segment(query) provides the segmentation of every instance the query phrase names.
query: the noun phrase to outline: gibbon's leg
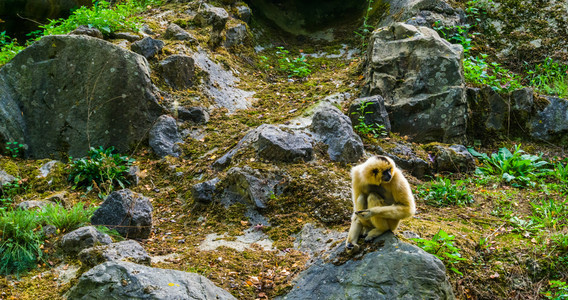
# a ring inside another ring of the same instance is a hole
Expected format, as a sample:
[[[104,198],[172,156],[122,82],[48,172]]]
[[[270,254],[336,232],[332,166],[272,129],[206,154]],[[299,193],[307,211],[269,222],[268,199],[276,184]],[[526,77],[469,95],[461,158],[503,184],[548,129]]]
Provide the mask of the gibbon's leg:
[[[349,251],[353,250],[357,252],[359,248],[359,245],[357,243],[361,230],[364,227],[355,213],[354,214],[353,212],[351,225],[346,242],[346,249]]]
[[[391,231],[394,232],[398,227],[400,220],[396,219],[386,219],[386,220]]]
[[[362,229],[363,229],[363,225],[361,221],[357,216],[355,212],[361,209],[367,209],[367,198],[365,194],[361,193],[354,202],[354,212],[351,219],[352,220],[351,225],[346,242],[346,248],[349,250],[353,250],[357,251],[359,247],[357,243]],[[366,235],[367,229],[362,230]]]
[[[365,241],[368,242],[372,240],[380,235],[386,231],[390,229],[389,225],[386,219],[378,216],[373,216],[370,220],[374,228],[368,232],[367,237],[366,235]],[[367,202],[368,200],[368,207],[371,208],[375,207],[379,207],[384,204],[384,200],[378,195],[372,192],[368,197]]]
[[[410,207],[402,205],[394,205],[379,207],[372,207],[366,210],[356,212],[357,215],[364,220],[377,216],[388,219],[402,219],[407,218],[413,215]]]

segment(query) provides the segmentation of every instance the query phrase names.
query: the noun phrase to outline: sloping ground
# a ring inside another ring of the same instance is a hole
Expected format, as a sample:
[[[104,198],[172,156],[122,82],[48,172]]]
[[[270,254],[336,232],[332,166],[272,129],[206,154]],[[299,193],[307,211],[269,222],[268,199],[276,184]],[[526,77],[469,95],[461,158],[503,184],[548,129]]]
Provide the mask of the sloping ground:
[[[167,157],[159,160],[149,147],[138,149],[133,155],[140,170],[140,183],[131,189],[150,198],[154,207],[154,229],[149,239],[141,241],[144,247],[156,259],[152,266],[194,272],[203,275],[239,299],[270,299],[289,290],[295,276],[305,268],[309,256],[295,248],[295,235],[308,223],[340,232],[348,231],[351,206],[350,195],[349,165],[329,160],[324,145],[314,149],[316,159],[308,163],[272,163],[258,159],[252,150],[241,151],[233,159],[231,167],[247,166],[265,171],[287,173],[284,193],[272,196],[261,211],[270,225],[250,224],[245,204],[234,204],[226,208],[221,203],[201,204],[191,198],[191,188],[194,184],[218,177],[224,179],[226,171],[216,171],[210,166],[240,141],[247,131],[265,123],[291,125],[318,101],[335,93],[349,93],[357,97],[363,83],[361,73],[362,55],[349,56],[349,50],[360,47],[348,26],[337,31],[334,42],[275,34],[270,27],[253,23],[251,30],[255,33],[252,43],[228,51],[221,48],[210,54],[211,59],[237,74],[240,79],[238,88],[255,92],[249,109],[237,110],[228,115],[225,109],[213,109],[207,125],[184,124],[182,128],[198,133],[197,138],[185,137],[180,158]],[[551,178],[544,179],[533,187],[516,188],[497,178],[470,174],[445,174],[453,180],[463,180],[468,194],[473,195],[473,203],[462,207],[452,206],[439,208],[425,203],[426,194],[434,188],[428,178],[418,179],[410,176],[409,180],[417,197],[418,212],[414,218],[402,222],[397,237],[414,244],[401,232],[410,231],[428,240],[441,229],[455,237],[454,243],[464,259],[454,264],[446,263],[456,296],[462,299],[528,299],[541,297],[551,279],[567,280],[566,209],[548,213],[550,219],[558,222],[526,223],[540,215],[532,204],[539,204],[544,200],[562,204],[568,192],[566,184]],[[57,253],[54,245],[59,236],[46,242],[44,251],[52,255],[35,270],[18,278],[0,278],[0,299],[59,299],[75,281],[63,283],[60,271],[77,262],[64,259]],[[71,190],[66,180],[68,170],[57,170],[52,183],[36,178],[39,167],[45,162],[1,157],[0,168],[19,175],[27,188],[18,195],[18,201],[44,198],[54,191],[68,190],[67,202],[101,203],[95,193]],[[286,73],[276,71],[277,45],[290,51],[288,57],[297,57],[302,53],[307,54],[312,74],[305,79],[289,78]],[[187,19],[185,4],[163,6],[146,16],[146,20],[157,33],[163,33],[168,22]],[[198,88],[172,92],[159,78],[152,79],[179,104],[209,106],[215,102]],[[387,150],[408,139],[394,134],[390,138],[376,139],[370,136],[362,136],[367,154],[378,154],[377,146]],[[524,142],[522,148],[531,153],[543,152],[545,158],[566,157],[565,148]],[[247,248],[231,247],[231,242],[256,240],[239,238],[251,232],[260,236],[259,241],[270,239],[273,245],[251,245]],[[180,42],[167,41],[163,52],[150,62],[151,66],[181,48]],[[202,48],[207,49],[209,29],[198,27],[193,31]],[[215,238],[227,244],[214,250],[203,244]],[[489,152],[503,146],[511,146],[511,140],[484,146]],[[407,144],[427,160],[423,144]],[[260,45],[266,49],[256,53],[252,45]],[[349,107],[347,102],[340,107],[344,113]]]

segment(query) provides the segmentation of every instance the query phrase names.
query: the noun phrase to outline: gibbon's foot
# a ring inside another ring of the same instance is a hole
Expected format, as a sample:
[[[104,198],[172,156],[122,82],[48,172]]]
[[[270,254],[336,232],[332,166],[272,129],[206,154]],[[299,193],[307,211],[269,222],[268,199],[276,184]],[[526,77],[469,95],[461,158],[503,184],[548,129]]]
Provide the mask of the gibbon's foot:
[[[365,237],[365,242],[370,242],[381,235],[386,231],[384,230],[380,230],[376,228],[370,231],[369,232],[366,238]]]
[[[373,215],[373,213],[369,210],[361,210],[354,213],[361,218],[366,220],[372,217]]]
[[[346,245],[346,249],[347,253],[355,253],[359,251],[360,246],[356,244],[349,243]]]

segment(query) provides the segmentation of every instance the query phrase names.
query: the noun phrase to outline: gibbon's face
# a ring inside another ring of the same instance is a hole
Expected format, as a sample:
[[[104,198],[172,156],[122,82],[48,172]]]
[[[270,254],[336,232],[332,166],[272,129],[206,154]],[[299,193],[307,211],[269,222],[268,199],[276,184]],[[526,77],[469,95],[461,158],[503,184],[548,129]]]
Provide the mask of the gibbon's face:
[[[382,156],[376,156],[371,158],[370,165],[371,166],[370,171],[369,178],[372,178],[373,184],[379,185],[384,182],[387,183],[391,181],[393,174],[392,175],[394,165],[390,159],[386,157]]]

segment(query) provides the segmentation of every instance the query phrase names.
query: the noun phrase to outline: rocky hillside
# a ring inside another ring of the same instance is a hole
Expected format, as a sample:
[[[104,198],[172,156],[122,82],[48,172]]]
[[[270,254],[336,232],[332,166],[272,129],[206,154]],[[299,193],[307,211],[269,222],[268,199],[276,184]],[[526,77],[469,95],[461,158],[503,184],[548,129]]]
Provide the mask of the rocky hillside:
[[[339,1],[291,1],[285,8],[274,1],[146,1],[140,6],[83,8],[96,16],[124,10],[127,27],[70,17],[71,25],[45,26],[45,35],[25,48],[0,68],[0,184],[0,299],[415,299],[562,299],[568,295],[568,170],[566,154],[568,121],[565,32],[566,17],[557,3],[529,6],[531,14],[505,0],[457,2],[431,1],[355,1],[344,7]],[[364,245],[359,253],[347,253],[344,246],[352,211],[350,169],[374,154],[391,157],[410,181],[417,204],[417,215],[402,221],[399,229]],[[532,22],[545,14],[553,23]]]

